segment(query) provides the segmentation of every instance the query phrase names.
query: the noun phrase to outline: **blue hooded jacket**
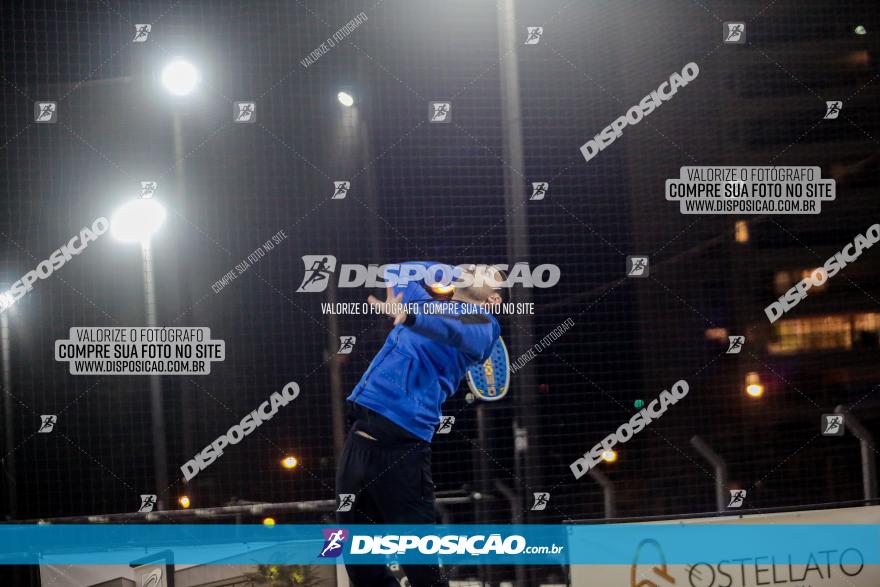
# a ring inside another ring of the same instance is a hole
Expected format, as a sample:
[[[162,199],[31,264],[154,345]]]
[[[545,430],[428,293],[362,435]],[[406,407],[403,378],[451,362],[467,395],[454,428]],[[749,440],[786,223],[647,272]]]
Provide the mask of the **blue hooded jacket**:
[[[420,311],[410,313],[405,323],[395,326],[348,399],[383,416],[422,440],[430,442],[441,417],[441,406],[457,389],[468,368],[485,360],[500,335],[500,327],[494,316],[475,305],[455,301],[437,302],[426,289],[424,281],[411,281],[407,284],[394,286],[394,294],[403,293],[402,303],[417,305]],[[409,262],[401,264],[401,268],[408,266],[450,266],[428,262]],[[386,280],[390,280],[395,271],[386,272]]]

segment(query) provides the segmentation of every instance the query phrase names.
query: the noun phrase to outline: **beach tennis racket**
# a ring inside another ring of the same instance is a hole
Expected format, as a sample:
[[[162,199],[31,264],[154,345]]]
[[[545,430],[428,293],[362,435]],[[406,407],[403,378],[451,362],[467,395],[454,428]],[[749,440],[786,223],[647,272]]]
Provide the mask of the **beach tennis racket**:
[[[468,386],[476,398],[486,401],[496,401],[501,399],[508,393],[510,378],[510,368],[508,351],[503,340],[500,336],[493,346],[489,357],[483,362],[469,367],[467,374]]]

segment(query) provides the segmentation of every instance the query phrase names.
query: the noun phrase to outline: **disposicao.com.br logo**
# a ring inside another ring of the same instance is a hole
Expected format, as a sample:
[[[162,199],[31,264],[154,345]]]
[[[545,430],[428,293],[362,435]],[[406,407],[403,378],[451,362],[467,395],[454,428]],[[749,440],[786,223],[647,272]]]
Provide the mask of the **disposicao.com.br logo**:
[[[357,534],[351,535],[350,548],[346,554],[353,555],[464,555],[478,556],[487,555],[560,554],[565,547],[554,544],[538,546],[529,546],[524,536],[517,534],[503,536],[498,533],[487,534],[463,535],[458,534],[438,535],[393,534],[372,536]],[[320,557],[336,557],[342,550],[342,544],[346,538],[345,530],[341,529],[324,530],[325,540]]]

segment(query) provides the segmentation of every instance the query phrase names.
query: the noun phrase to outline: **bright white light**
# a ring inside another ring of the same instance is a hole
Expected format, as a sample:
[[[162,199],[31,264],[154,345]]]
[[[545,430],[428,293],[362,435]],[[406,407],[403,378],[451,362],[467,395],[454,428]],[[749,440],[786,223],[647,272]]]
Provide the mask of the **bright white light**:
[[[150,238],[163,224],[166,216],[166,212],[163,206],[153,199],[137,199],[129,202],[118,209],[111,217],[111,234],[117,239],[124,242],[148,242]]]
[[[0,291],[0,310],[4,310],[13,304],[15,300],[12,295],[5,291]]]
[[[200,79],[199,71],[190,63],[181,59],[176,59],[165,66],[161,74],[161,81],[165,88],[172,94],[180,96],[189,94],[195,89]]]
[[[612,450],[607,450],[602,453],[602,459],[608,463],[612,463],[616,461],[618,457],[617,451]]]
[[[354,103],[354,99],[351,95],[344,91],[340,91],[337,96],[340,103],[347,107],[351,107]]]

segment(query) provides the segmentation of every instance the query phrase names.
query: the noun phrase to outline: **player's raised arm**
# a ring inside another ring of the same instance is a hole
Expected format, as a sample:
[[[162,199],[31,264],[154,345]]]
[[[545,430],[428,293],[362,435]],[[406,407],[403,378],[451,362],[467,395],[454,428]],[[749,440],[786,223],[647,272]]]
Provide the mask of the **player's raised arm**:
[[[489,314],[475,312],[460,313],[448,312],[431,312],[407,313],[401,322],[407,327],[420,334],[432,340],[455,347],[475,362],[483,360],[489,353],[500,332],[497,322]],[[425,304],[426,308],[432,304]]]

